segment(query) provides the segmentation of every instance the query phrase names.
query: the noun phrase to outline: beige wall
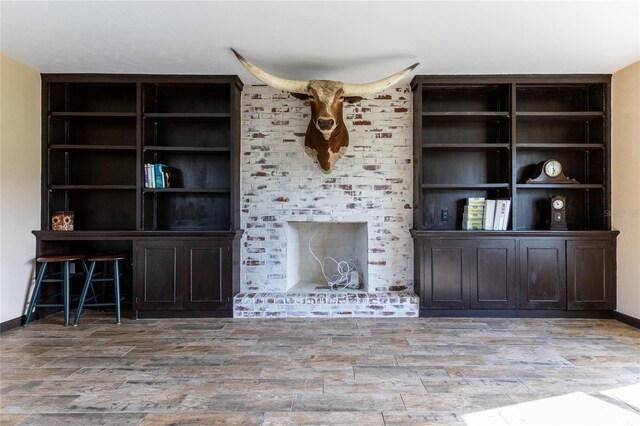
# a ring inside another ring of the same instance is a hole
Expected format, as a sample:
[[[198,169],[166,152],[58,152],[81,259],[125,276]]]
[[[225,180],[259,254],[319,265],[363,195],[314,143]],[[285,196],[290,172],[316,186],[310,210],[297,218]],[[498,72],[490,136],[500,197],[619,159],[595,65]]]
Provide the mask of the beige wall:
[[[35,237],[30,233],[34,229],[38,229],[40,225],[40,136],[41,130],[40,119],[41,89],[39,72],[4,56],[0,56],[0,322],[20,317],[23,313],[28,290],[33,280],[34,271]]]
[[[618,295],[617,300],[617,311],[640,319],[640,61],[629,66],[613,74],[612,87],[612,192],[612,226],[621,231],[618,239],[617,280]]]

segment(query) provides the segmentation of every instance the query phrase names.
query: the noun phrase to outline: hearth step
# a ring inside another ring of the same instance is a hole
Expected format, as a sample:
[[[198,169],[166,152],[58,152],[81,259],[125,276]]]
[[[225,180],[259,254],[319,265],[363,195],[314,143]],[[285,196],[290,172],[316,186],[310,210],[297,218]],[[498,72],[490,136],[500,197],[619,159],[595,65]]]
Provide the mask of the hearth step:
[[[290,292],[241,292],[234,297],[234,317],[243,318],[253,318],[260,317],[264,318],[311,317],[418,317],[419,311],[419,298],[415,293],[408,291],[402,292],[337,292],[333,293],[323,292],[304,293]]]

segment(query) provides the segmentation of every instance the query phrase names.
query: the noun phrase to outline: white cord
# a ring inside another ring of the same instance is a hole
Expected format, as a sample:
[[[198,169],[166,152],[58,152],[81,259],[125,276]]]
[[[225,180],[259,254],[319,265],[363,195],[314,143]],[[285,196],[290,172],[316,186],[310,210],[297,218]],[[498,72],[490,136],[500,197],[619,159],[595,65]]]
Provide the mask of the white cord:
[[[310,238],[308,244],[309,251],[320,265],[322,274],[326,280],[329,287],[333,290],[342,290],[350,286],[350,282],[351,272],[356,270],[356,265],[351,261],[344,261],[346,260],[337,261],[332,257],[325,257],[323,261],[322,261],[316,256],[311,247],[312,239],[320,232],[319,228]],[[328,277],[325,271],[324,265],[327,260],[330,260],[336,264],[336,272],[332,277]]]

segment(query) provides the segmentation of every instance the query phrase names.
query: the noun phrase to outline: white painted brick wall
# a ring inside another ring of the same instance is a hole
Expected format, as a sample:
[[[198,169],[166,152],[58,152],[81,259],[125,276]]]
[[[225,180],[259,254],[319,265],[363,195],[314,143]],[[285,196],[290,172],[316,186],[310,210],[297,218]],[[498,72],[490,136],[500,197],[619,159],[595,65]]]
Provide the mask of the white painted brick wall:
[[[242,246],[241,291],[286,292],[286,257],[287,253],[285,227],[286,221],[324,221],[369,222],[369,292],[413,290],[413,244],[409,231],[412,227],[413,156],[412,151],[412,92],[407,84],[385,91],[344,108],[345,124],[349,130],[350,144],[346,154],[338,161],[331,174],[325,174],[304,151],[304,136],[310,117],[309,104],[266,86],[245,86],[242,97],[241,202],[241,222],[245,232]]]

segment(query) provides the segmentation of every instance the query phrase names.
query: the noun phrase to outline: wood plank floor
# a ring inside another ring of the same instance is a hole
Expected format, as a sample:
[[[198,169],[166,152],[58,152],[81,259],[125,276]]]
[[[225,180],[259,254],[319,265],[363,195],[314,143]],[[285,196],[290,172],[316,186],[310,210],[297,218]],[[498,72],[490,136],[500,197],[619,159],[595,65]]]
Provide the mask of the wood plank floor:
[[[528,409],[535,415],[537,403],[548,397],[561,397],[547,401],[583,401],[584,411],[604,403],[620,416],[607,424],[634,424],[640,408],[604,392],[640,383],[640,331],[614,320],[552,319],[299,319],[243,320],[235,319],[126,320],[119,326],[103,314],[88,313],[79,327],[64,327],[58,315],[0,335],[0,367],[1,425],[41,425],[64,424],[93,425],[219,424],[268,425],[304,424],[393,425],[418,424],[526,424],[509,415],[509,407],[521,416]]]

